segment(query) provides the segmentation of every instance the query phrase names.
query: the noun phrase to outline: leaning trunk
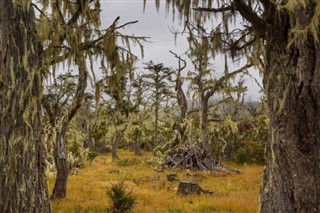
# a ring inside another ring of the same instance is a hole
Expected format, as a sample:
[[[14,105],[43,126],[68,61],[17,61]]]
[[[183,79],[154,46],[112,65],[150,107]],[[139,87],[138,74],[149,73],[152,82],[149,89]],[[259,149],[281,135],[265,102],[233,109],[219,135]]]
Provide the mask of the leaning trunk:
[[[55,181],[51,197],[51,199],[58,199],[65,198],[66,196],[67,191],[68,173],[68,160],[66,151],[65,146],[65,131],[59,131],[57,134],[56,143],[55,141],[53,153],[54,158],[54,162],[56,166],[57,172],[56,181]]]
[[[260,208],[261,212],[320,212],[320,109],[320,43],[316,42],[310,33],[304,38],[299,39],[296,44],[287,49],[288,39],[285,25],[289,25],[289,20],[286,24],[283,18],[281,25],[277,28],[274,24],[268,33],[267,40],[267,66],[264,81],[264,85],[267,93],[268,105],[270,112],[270,138],[266,148],[266,165],[264,173],[264,177],[263,186],[261,190],[261,199]],[[295,17],[303,28],[309,21],[315,5],[313,3],[304,8],[296,11]]]
[[[36,31],[33,11],[31,8],[31,1],[9,1],[0,1],[0,113],[0,212],[50,212],[50,206],[48,194],[47,181],[45,175],[45,148],[42,140],[41,111],[42,81],[41,76],[43,71],[39,62],[41,49],[36,37]]]
[[[56,178],[53,190],[51,197],[51,199],[61,199],[66,197],[67,186],[68,174],[68,166],[67,153],[65,147],[65,131],[63,130],[57,133],[56,141],[54,147],[54,159],[57,171]]]

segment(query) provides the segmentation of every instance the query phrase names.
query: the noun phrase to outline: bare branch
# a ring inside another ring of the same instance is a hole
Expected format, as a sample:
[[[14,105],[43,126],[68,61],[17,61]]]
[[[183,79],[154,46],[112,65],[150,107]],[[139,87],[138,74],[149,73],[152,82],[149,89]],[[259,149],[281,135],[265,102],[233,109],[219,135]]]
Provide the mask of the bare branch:
[[[207,8],[201,7],[193,8],[193,10],[203,12],[220,12],[233,11],[234,9],[234,7],[232,3],[231,5],[218,8]]]
[[[137,23],[138,23],[138,20],[134,21],[128,22],[115,28],[116,29],[124,28],[125,26],[130,25]]]
[[[45,13],[35,4],[33,3],[30,4],[39,12],[44,16],[47,17]]]

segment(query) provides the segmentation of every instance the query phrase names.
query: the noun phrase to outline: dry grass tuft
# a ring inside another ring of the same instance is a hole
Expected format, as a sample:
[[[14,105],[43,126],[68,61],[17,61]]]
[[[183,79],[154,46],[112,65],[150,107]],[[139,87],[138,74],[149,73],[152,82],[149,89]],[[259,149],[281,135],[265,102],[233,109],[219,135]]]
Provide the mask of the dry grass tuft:
[[[214,174],[207,172],[199,172],[189,171],[190,176],[186,176],[187,171],[169,171],[167,170],[162,173],[158,173],[154,171],[153,157],[151,153],[145,153],[141,156],[136,156],[129,152],[119,150],[120,160],[112,162],[111,156],[99,156],[93,160],[92,164],[87,164],[85,168],[79,171],[78,175],[69,177],[67,193],[66,199],[58,201],[52,201],[52,206],[53,212],[64,212],[68,213],[77,212],[106,212],[107,207],[111,206],[106,194],[107,188],[118,181],[126,180],[127,188],[132,189],[137,198],[133,212],[149,213],[162,212],[172,213],[199,212],[207,213],[216,212],[257,212],[259,192],[262,176],[262,166],[233,166],[243,173],[238,175]],[[176,191],[178,186],[178,181],[170,182],[166,181],[166,175],[171,173],[177,173],[180,180],[197,181],[202,188],[207,189],[211,189],[216,191],[215,195],[187,196],[185,197],[176,195]],[[49,180],[50,191],[52,190],[54,179]]]

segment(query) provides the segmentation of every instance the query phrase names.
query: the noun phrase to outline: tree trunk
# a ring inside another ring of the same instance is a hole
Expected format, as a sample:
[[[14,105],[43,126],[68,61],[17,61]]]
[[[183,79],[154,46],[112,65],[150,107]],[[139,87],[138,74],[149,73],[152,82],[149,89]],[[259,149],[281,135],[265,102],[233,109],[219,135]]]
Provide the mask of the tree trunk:
[[[211,160],[212,153],[212,149],[209,143],[208,136],[208,101],[205,97],[201,97],[201,135],[201,142],[204,149],[204,158],[208,156]]]
[[[140,134],[141,134],[139,130],[138,130],[135,132],[136,136],[135,134],[134,149],[134,154],[137,155],[141,155],[141,146],[140,142],[141,138]]]
[[[154,147],[158,145],[158,128],[159,112],[159,104],[157,99],[156,103],[157,101],[155,108],[155,119],[154,134],[154,143],[153,145]]]
[[[47,181],[45,175],[45,161],[46,157],[44,144],[42,140],[41,111],[42,81],[41,77],[43,70],[40,62],[41,58],[40,56],[41,48],[37,40],[34,19],[34,14],[31,5],[31,1],[0,1],[0,113],[0,212],[50,212],[50,205],[48,193]],[[15,6],[13,2],[17,2]]]
[[[298,39],[297,44],[287,49],[288,41],[288,34],[287,30],[290,22],[282,17],[281,24],[272,26],[268,31],[267,40],[267,56],[266,60],[267,64],[264,80],[264,85],[267,93],[268,105],[270,112],[270,136],[266,148],[266,165],[264,173],[264,179],[261,191],[261,199],[260,208],[261,212],[320,212],[320,108],[320,43],[316,42],[310,33],[304,38]],[[299,22],[302,29],[310,22],[310,18],[314,13],[315,3],[311,3],[305,8],[301,8],[297,10],[294,16]]]
[[[176,85],[175,89],[177,94],[176,96],[178,104],[180,108],[180,117],[178,122],[176,122],[175,127],[179,132],[181,140],[182,141],[177,140],[172,146],[176,146],[178,143],[185,142],[187,138],[186,137],[185,133],[186,129],[186,125],[184,125],[186,119],[188,108],[187,99],[185,94],[182,88],[183,83],[181,79],[180,72],[181,74],[182,69],[184,69],[186,65],[182,68],[181,69],[180,60],[181,60],[179,57],[179,66],[178,73],[176,81]]]
[[[68,174],[68,167],[67,152],[65,146],[65,130],[60,130],[62,131],[58,131],[56,141],[54,147],[54,158],[57,171],[56,179],[51,197],[51,199],[61,199],[66,197],[67,186]]]
[[[112,159],[117,159],[119,158],[117,153],[119,138],[120,140],[120,134],[117,130],[115,133],[114,139],[112,143]]]

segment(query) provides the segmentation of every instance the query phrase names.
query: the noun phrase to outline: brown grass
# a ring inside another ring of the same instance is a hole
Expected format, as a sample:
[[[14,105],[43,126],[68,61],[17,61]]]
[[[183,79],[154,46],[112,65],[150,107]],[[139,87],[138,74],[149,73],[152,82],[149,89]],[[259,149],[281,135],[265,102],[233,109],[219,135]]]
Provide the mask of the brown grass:
[[[111,156],[100,156],[95,159],[92,164],[87,164],[85,168],[81,170],[78,175],[70,176],[68,181],[67,196],[65,199],[58,201],[52,201],[52,208],[53,212],[105,212],[110,203],[106,195],[106,191],[110,185],[118,181],[125,180],[128,187],[137,197],[136,203],[133,212],[149,213],[164,212],[172,213],[189,212],[202,213],[221,212],[257,212],[258,208],[259,187],[260,187],[262,172],[262,166],[231,166],[240,170],[243,174],[235,175],[220,174],[215,173],[190,171],[191,177],[184,176],[188,171],[168,170],[162,173],[158,173],[153,170],[155,166],[152,161],[153,157],[151,153],[145,153],[141,156],[135,156],[127,151],[120,151],[119,154],[122,160],[112,162]],[[171,173],[177,173],[179,178],[183,180],[197,181],[202,188],[216,191],[215,195],[188,196],[184,197],[176,195],[176,191],[178,186],[178,182],[167,182],[166,175]],[[50,178],[49,183],[50,190],[52,190],[54,180]],[[109,173],[113,170],[119,170],[121,173]]]

